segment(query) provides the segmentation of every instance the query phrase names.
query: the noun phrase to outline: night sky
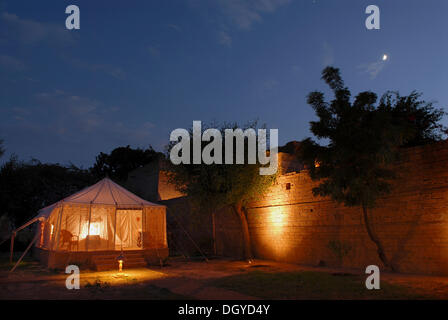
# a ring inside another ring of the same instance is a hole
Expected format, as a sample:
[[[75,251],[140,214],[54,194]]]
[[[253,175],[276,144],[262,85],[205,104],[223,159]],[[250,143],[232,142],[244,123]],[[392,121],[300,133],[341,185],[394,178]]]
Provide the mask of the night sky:
[[[448,0],[295,0],[285,0],[83,1],[36,1],[0,1],[0,138],[4,139],[5,154],[1,161],[6,161],[13,152],[22,160],[38,159],[44,162],[72,163],[85,167],[92,165],[98,152],[108,152],[119,146],[146,147],[150,145],[161,152],[173,129],[191,127],[193,120],[212,121],[236,121],[241,124],[257,119],[271,128],[279,128],[279,145],[309,136],[309,121],[314,118],[313,110],[306,103],[306,95],[314,89],[329,91],[320,79],[322,69],[329,64],[340,68],[345,81],[354,94],[364,90],[371,90],[381,95],[387,90],[397,90],[404,95],[415,89],[424,93],[423,99],[436,101],[439,107],[448,106]],[[365,26],[365,8],[371,4],[379,5],[381,12],[381,30],[367,30]],[[81,30],[66,30],[65,25],[65,7],[71,4],[79,5]],[[388,60],[382,61],[383,54],[390,56]]]

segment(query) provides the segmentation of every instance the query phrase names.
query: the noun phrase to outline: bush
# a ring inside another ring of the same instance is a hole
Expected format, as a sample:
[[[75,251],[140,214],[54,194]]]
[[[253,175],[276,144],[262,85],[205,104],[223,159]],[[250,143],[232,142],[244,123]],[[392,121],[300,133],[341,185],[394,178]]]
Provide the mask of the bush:
[[[6,239],[10,236],[13,229],[13,225],[11,220],[7,215],[3,215],[1,216],[0,217],[0,242]]]

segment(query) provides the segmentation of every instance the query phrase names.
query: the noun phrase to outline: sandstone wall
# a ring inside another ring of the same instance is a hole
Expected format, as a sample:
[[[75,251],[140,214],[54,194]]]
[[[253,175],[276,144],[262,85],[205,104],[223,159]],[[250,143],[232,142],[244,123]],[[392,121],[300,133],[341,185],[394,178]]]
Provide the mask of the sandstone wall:
[[[382,266],[376,252],[376,248],[366,234],[360,207],[348,208],[324,198],[317,198],[312,195],[312,189],[316,184],[310,180],[306,171],[281,175],[277,182],[263,199],[250,204],[248,212],[249,223],[255,255],[260,258],[310,265],[340,266],[362,268],[372,264]],[[391,194],[381,199],[371,213],[373,225],[386,250],[386,254],[403,273],[448,274],[448,141],[431,145],[404,150],[402,160],[395,166],[398,177],[394,182]],[[216,226],[218,253],[225,255],[241,255],[241,235],[236,218],[229,210],[217,213]],[[335,250],[335,245],[345,249],[345,254],[341,254],[342,250]]]

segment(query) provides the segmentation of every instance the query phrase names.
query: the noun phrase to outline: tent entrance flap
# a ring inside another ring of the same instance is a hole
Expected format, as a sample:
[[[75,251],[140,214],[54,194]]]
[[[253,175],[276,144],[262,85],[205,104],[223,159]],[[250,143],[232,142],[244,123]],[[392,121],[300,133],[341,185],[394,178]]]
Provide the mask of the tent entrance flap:
[[[143,214],[141,209],[137,210],[133,209],[117,209],[116,216],[116,229],[115,250],[129,250],[142,249],[143,245],[143,236],[142,232],[143,220]]]

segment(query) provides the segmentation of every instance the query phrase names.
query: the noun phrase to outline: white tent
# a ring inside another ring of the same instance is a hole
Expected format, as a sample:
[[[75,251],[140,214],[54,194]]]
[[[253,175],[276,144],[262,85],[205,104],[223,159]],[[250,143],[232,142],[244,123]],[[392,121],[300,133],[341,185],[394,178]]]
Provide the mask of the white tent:
[[[154,206],[163,207],[163,206],[155,204],[140,198],[114,182],[108,178],[105,178],[97,183],[61,200],[61,201],[41,209],[37,217],[43,217],[48,218],[55,208],[62,203],[102,205],[111,205],[121,207],[143,207],[148,206],[152,207]]]
[[[153,247],[166,247],[166,237],[165,206],[152,203],[140,198],[107,178],[78,192],[56,203],[41,209],[36,218],[41,220],[37,247],[50,250],[65,251],[132,250],[142,249],[146,246]]]
[[[16,232],[35,222],[39,222],[36,235],[29,247],[34,243],[37,249],[43,251],[60,255],[64,253],[83,253],[104,251],[142,250],[167,249],[166,228],[166,206],[152,203],[140,198],[106,177],[97,183],[40,210],[35,218],[13,232],[11,244],[11,258],[12,260],[13,242]]]

